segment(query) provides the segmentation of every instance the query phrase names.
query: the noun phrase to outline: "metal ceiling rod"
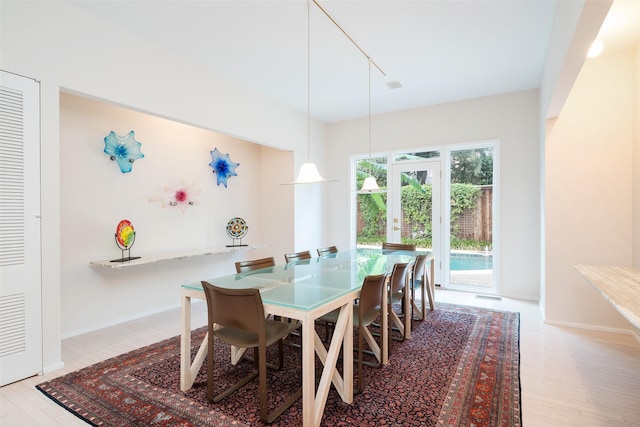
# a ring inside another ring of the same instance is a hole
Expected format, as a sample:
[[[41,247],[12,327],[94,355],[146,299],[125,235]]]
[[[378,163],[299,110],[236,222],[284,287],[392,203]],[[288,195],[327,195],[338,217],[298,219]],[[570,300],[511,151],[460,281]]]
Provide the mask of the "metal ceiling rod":
[[[331,20],[334,24],[352,43],[367,59],[373,65],[374,65],[383,76],[386,76],[386,74],[357,43],[345,30],[329,13],[328,11],[321,6],[317,0],[312,0],[315,5]]]

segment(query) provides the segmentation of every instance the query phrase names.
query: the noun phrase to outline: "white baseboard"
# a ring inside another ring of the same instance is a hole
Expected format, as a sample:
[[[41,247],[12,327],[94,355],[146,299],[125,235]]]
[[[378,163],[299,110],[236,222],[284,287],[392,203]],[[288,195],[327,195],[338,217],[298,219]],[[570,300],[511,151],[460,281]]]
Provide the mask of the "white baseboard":
[[[65,364],[61,361],[57,363],[43,368],[43,370],[42,375],[47,374],[54,371],[64,368]]]
[[[587,330],[602,332],[625,335],[628,335],[632,337],[640,344],[640,335],[632,330],[628,329],[605,327],[593,325],[579,323],[558,321],[550,320],[544,320],[545,324],[564,327],[568,327]]]
[[[101,323],[88,328],[78,329],[71,331],[64,332],[62,335],[62,339],[70,338],[73,337],[105,328],[141,318],[177,308],[180,308],[180,303],[159,307],[155,309],[116,319],[112,321]]]

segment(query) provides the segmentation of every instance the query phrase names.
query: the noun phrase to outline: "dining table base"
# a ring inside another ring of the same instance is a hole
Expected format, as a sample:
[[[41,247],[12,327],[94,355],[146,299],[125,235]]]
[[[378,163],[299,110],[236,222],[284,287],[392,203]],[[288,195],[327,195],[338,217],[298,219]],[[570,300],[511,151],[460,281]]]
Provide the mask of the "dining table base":
[[[355,291],[316,310],[304,312],[280,306],[265,304],[265,312],[297,320],[301,322],[302,358],[302,383],[303,426],[320,426],[329,391],[332,383],[344,402],[350,404],[353,400],[353,352],[349,349],[353,349],[353,301],[359,292]],[[181,302],[182,313],[180,375],[180,389],[185,392],[190,389],[206,357],[208,344],[206,335],[200,345],[192,362],[191,357],[191,298],[204,299],[204,292],[183,288]],[[318,317],[340,307],[340,312],[328,350],[315,329],[315,322]],[[317,390],[315,384],[315,354],[324,366]],[[232,350],[232,359],[236,361],[242,357],[237,350]],[[337,367],[342,351],[342,375]]]

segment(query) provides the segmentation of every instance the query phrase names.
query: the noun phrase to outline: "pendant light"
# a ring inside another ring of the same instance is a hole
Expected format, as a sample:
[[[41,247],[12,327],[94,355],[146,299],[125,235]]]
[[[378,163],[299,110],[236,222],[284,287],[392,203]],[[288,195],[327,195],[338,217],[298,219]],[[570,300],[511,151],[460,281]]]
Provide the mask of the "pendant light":
[[[367,56],[368,62],[368,143],[369,165],[369,175],[364,181],[362,187],[357,193],[364,194],[387,192],[385,190],[380,189],[375,178],[372,174],[371,159],[371,63],[371,59]]]
[[[329,182],[319,174],[316,164],[310,161],[310,92],[310,4],[307,0],[307,162],[302,164],[297,178],[292,184],[305,184]]]
[[[384,72],[331,15],[317,0],[307,0],[307,103],[307,162],[301,165],[298,177],[292,184],[304,184],[328,182],[332,182],[336,180],[326,180],[319,174],[316,164],[310,161],[310,80],[310,2],[312,1],[326,16],[363,55],[367,58],[369,65],[369,159],[371,159],[371,131],[370,127],[371,117],[371,91],[370,87],[371,71],[371,65],[373,64],[383,76],[387,75]],[[380,189],[371,173],[371,166],[370,169],[370,176],[366,178],[363,187],[359,192],[367,193],[386,192],[386,190]]]

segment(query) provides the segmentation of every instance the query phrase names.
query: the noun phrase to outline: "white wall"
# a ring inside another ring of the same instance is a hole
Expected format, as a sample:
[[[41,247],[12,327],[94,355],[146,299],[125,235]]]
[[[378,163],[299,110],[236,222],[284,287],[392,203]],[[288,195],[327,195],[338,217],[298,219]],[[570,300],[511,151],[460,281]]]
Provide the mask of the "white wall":
[[[574,264],[631,265],[633,225],[632,220],[632,200],[637,198],[638,187],[632,187],[633,164],[632,159],[633,132],[639,117],[633,115],[633,53],[628,52],[589,60],[584,65],[558,119],[551,125],[547,136],[546,153],[546,320],[553,323],[582,325],[602,329],[633,329],[574,268]]]
[[[633,259],[633,267],[640,268],[640,47],[636,47],[634,57],[633,81],[634,87],[634,99],[632,116],[634,118],[633,154],[632,181],[633,203],[632,211],[633,245],[632,243]]]
[[[540,90],[540,139],[539,144],[541,163],[540,161],[541,191],[540,195],[541,223],[540,252],[541,256],[540,265],[540,307],[543,318],[546,312],[546,245],[546,208],[545,204],[547,187],[545,158],[546,136],[549,129],[562,109],[585,60],[585,55],[596,36],[612,4],[612,0],[586,1],[557,1],[552,33],[548,49]]]
[[[337,186],[344,186],[345,182],[332,182],[328,183],[305,184],[295,186],[296,213],[294,221],[295,225],[295,245],[288,252],[310,250],[313,254],[316,248],[327,246],[326,239],[325,203],[327,196],[331,201],[333,189]],[[318,167],[319,173],[324,179],[334,180],[333,169],[327,162],[324,148],[320,150],[312,148],[308,157],[304,151],[303,161],[313,161]],[[323,141],[326,140],[327,124],[317,124],[311,127],[311,142],[318,140]],[[296,168],[295,172],[296,176],[300,168]]]
[[[131,36],[68,3],[59,1],[25,2],[2,1],[0,7],[0,68],[41,81],[42,178],[43,326],[44,347],[43,362],[46,371],[61,366],[60,344],[62,316],[61,311],[61,270],[60,254],[61,234],[61,196],[67,183],[61,181],[59,125],[60,121],[59,94],[61,89],[99,99],[156,115],[276,148],[293,151],[294,164],[298,165],[306,160],[307,146],[306,115],[289,108],[192,64],[185,63],[183,58],[168,55],[158,47]],[[295,213],[279,214],[265,220],[282,227],[281,217],[286,219],[281,232],[286,236],[293,236]],[[312,149],[322,152],[322,127],[312,120]],[[305,211],[305,221],[322,229],[320,210]],[[294,190],[294,212],[300,207],[299,189]],[[285,182],[293,179],[293,167],[283,164],[284,172],[292,173]],[[283,237],[288,247],[295,244],[294,237]],[[316,161],[324,161],[320,155]]]
[[[538,137],[538,91],[527,91],[477,99],[389,114],[373,116],[372,121],[372,151],[434,149],[447,145],[489,140],[500,140],[500,205],[498,209],[499,220],[497,233],[500,256],[499,271],[500,293],[507,296],[537,300],[539,283],[539,237],[540,233],[539,198],[540,187]],[[327,204],[329,224],[326,232],[332,237],[331,241],[341,247],[349,247],[350,221],[347,206],[350,206],[350,170],[349,157],[354,154],[367,154],[366,118],[330,124],[328,134],[328,162],[342,184],[332,193],[332,202]]]
[[[540,92],[541,118],[554,118],[559,114],[578,74],[585,60],[586,55],[602,24],[614,0],[577,0],[573,1],[557,1],[552,32],[546,58]]]

